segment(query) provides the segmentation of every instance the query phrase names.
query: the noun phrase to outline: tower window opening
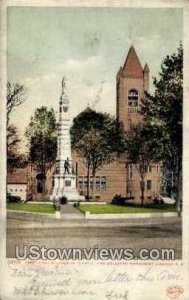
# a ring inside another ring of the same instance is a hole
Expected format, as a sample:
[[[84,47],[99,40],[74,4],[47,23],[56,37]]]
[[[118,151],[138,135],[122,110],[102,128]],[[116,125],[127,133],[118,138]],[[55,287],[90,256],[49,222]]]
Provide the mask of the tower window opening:
[[[128,98],[128,111],[131,112],[137,112],[138,110],[138,102],[139,98],[138,91],[134,89],[132,89],[129,91]]]

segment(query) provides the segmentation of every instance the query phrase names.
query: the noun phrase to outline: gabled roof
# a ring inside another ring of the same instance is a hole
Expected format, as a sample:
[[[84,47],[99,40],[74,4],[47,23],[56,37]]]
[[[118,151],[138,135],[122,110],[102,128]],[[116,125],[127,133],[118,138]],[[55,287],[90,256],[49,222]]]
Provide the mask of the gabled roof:
[[[143,69],[141,65],[140,61],[133,46],[130,47],[130,48],[124,64],[123,69],[123,75],[124,77],[133,78],[143,78]]]

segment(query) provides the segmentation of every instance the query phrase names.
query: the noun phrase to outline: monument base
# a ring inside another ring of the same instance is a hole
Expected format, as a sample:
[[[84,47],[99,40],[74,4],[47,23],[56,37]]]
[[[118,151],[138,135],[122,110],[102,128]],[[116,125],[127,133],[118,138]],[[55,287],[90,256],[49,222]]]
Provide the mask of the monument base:
[[[61,199],[65,198],[68,202],[75,201],[85,201],[85,197],[79,194],[76,188],[76,176],[72,174],[65,174],[61,175],[59,174],[55,174],[53,177],[54,181],[54,185],[53,190],[49,198],[50,201],[59,201],[61,204]]]

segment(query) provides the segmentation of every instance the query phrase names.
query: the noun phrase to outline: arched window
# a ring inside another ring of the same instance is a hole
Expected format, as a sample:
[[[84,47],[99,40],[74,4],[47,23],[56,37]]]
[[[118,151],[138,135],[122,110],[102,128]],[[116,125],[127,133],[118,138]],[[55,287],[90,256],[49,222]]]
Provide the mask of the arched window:
[[[134,89],[132,89],[129,91],[128,98],[128,107],[138,107],[138,97],[139,99],[138,95],[138,91]]]

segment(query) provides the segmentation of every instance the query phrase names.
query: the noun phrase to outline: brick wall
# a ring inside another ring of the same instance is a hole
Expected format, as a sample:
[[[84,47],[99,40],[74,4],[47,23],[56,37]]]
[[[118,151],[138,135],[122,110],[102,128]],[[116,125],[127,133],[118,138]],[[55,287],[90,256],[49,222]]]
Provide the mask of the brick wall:
[[[128,167],[126,159],[124,155],[123,157],[109,164],[103,165],[101,169],[96,172],[96,178],[100,177],[101,178],[106,177],[106,189],[96,189],[96,183],[94,190],[94,197],[102,201],[111,201],[111,200],[115,194],[120,194],[128,198],[131,196],[134,197],[134,202],[139,203],[141,202],[141,196],[140,183],[141,179],[139,173],[137,169],[133,164],[132,169],[132,178],[129,179]],[[159,188],[159,166],[156,164],[152,164],[149,170],[146,175],[145,180],[145,190],[144,194],[145,198],[145,202],[151,202],[154,197],[158,194]],[[83,189],[80,188],[79,181],[79,177],[87,178],[87,170],[82,161],[82,158],[73,153],[73,162],[75,166],[77,165],[77,184],[79,192],[84,192],[85,196],[87,191],[86,187]],[[147,191],[147,181],[151,179],[151,188]],[[90,188],[90,194],[93,192]]]

